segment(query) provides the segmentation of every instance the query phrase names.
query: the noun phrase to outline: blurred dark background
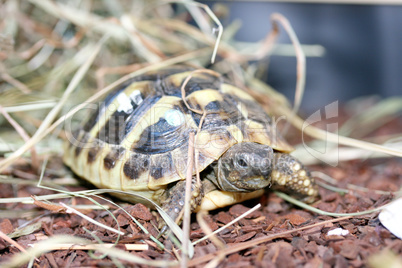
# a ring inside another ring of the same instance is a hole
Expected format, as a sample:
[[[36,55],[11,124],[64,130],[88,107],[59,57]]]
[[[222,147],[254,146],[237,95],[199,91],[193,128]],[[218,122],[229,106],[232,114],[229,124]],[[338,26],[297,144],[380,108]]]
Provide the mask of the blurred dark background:
[[[269,20],[270,14],[277,12],[281,13],[289,20],[302,44],[319,44],[325,48],[325,54],[321,57],[307,57],[307,66],[306,91],[301,108],[308,113],[337,100],[343,102],[360,96],[377,95],[384,97],[402,95],[402,5],[368,5],[316,4],[234,1],[221,1],[230,9],[230,14],[222,23],[227,24],[236,19],[241,20],[242,25],[236,36],[239,41],[258,41],[265,37],[271,28]],[[268,83],[288,97],[293,100],[296,77],[296,61],[294,57],[272,56],[269,60]],[[291,43],[286,33],[281,31],[279,43]],[[213,1],[202,1],[212,7]]]

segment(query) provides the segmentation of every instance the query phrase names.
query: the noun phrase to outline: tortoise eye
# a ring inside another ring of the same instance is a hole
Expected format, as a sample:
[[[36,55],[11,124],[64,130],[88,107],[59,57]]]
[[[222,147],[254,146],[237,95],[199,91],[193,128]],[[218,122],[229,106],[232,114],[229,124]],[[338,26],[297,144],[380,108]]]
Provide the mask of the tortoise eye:
[[[242,157],[241,157],[237,159],[237,165],[242,168],[247,168],[248,166],[248,164],[246,160]]]

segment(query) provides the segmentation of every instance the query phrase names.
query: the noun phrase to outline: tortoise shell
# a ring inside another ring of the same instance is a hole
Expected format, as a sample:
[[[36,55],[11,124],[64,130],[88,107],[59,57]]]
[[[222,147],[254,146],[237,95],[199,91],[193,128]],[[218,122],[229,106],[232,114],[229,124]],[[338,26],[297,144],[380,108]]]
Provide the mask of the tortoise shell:
[[[185,179],[187,166],[190,132],[197,133],[202,115],[193,110],[203,111],[207,113],[197,134],[194,146],[198,152],[197,167],[193,167],[193,173],[200,172],[218,159],[234,144],[245,142],[253,142],[271,146],[274,150],[287,153],[293,150],[275,130],[272,119],[263,111],[254,98],[241,89],[225,82],[222,76],[214,72],[195,72],[189,67],[178,66],[147,73],[132,79],[112,92],[99,105],[96,111],[91,114],[85,124],[73,133],[66,144],[64,161],[78,175],[85,178],[97,187],[140,192],[157,201],[160,195],[170,183]],[[185,79],[192,75],[185,85],[185,99],[191,110],[187,106],[183,99],[181,89]]]

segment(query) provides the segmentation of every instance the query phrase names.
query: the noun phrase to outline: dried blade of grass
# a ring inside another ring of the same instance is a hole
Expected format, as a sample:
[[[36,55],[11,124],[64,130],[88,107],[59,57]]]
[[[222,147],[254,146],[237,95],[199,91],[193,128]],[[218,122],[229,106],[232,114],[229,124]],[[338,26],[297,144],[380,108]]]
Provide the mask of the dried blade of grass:
[[[66,75],[62,78],[64,78],[69,74],[77,69],[78,67],[83,65],[88,57],[88,54],[92,53],[93,49],[92,44],[90,44],[78,50],[73,52],[65,49],[61,51],[63,53],[58,57],[58,61],[50,70],[45,67],[40,67],[36,72],[43,72],[39,77],[36,73],[32,76],[28,76],[34,72],[34,70],[30,69],[27,62],[14,66],[10,66],[8,69],[9,73],[16,77],[22,77],[26,76],[30,77],[28,81],[24,83],[33,90],[40,92],[44,92],[43,88],[46,86],[45,82],[51,83],[55,80],[59,80],[61,76]],[[75,54],[72,58],[71,53]]]
[[[189,51],[194,47],[190,41],[195,40],[203,44],[212,44],[214,39],[201,33],[195,26],[187,24],[186,22],[178,20],[156,17],[158,18],[151,18],[147,20],[137,20],[136,23],[137,28],[143,32],[155,38],[164,45],[163,49],[172,53],[179,53],[185,51]],[[180,39],[181,35],[176,38],[172,39],[172,32],[183,33],[189,40],[185,38],[181,38]]]
[[[40,8],[49,14],[57,18],[69,21],[74,24],[83,28],[91,29],[91,28],[103,34],[107,34],[112,33],[114,38],[116,38],[121,41],[126,39],[123,29],[118,25],[114,23],[108,22],[104,20],[99,16],[95,14],[66,5],[59,2],[55,2],[48,0],[28,0],[34,5]]]
[[[27,60],[34,56],[46,43],[46,39],[41,39],[35,43],[29,48],[19,53],[19,55],[22,59]]]
[[[116,245],[117,244],[112,244],[108,243],[108,244],[104,243],[100,244],[92,244],[82,245],[63,243],[65,244],[55,244],[53,249],[51,250],[97,250],[100,248],[106,248],[106,249],[115,247]],[[141,251],[148,250],[149,248],[150,247],[146,244],[118,244],[120,248],[121,247],[122,247],[126,250],[132,250]],[[35,245],[32,246],[35,247]]]
[[[181,97],[183,102],[189,110],[190,110],[195,113],[202,114],[196,133],[194,138],[195,142],[194,144],[195,154],[195,164],[197,183],[198,187],[201,188],[202,186],[201,184],[200,173],[198,169],[199,148],[197,148],[198,140],[198,134],[201,130],[204,121],[206,116],[209,114],[206,110],[200,110],[192,108],[188,103],[186,99],[186,95],[185,88],[188,83],[192,77],[194,73],[206,73],[220,76],[216,72],[211,70],[205,69],[197,69],[199,70],[192,71],[186,78],[183,82],[182,86],[181,87]]]
[[[217,256],[206,265],[206,267],[215,267],[224,259],[226,255],[224,254],[223,250],[226,246],[215,236],[210,228],[203,218],[203,216],[207,216],[207,212],[203,210],[201,210],[196,214],[197,220],[197,221],[204,232],[211,240],[219,250]]]
[[[22,138],[25,142],[28,142],[30,138],[29,136],[23,128],[6,112],[0,104],[0,112],[13,127],[16,131]],[[29,150],[31,151],[31,156],[32,166],[34,170],[37,170],[39,166],[39,160],[36,151],[35,147],[33,147]]]
[[[292,111],[291,117],[288,122],[292,120],[290,119],[295,116],[299,110],[304,92],[305,87],[306,71],[306,58],[299,41],[291,25],[287,19],[282,15],[278,13],[274,13],[271,17],[272,23],[275,24],[278,22],[281,24],[287,33],[294,47],[296,53],[297,67],[297,77],[294,103]],[[284,135],[288,131],[289,125],[288,123],[283,129]]]
[[[336,213],[324,211],[311,206],[300,201],[284,193],[280,192],[274,191],[275,194],[286,201],[302,208],[321,215],[331,216],[335,217],[350,216],[357,216],[370,214],[374,212],[376,212],[384,208],[386,205],[372,209],[359,212],[351,213]]]
[[[61,202],[59,204],[65,208],[66,209],[66,213],[76,214],[77,215],[92,223],[101,227],[112,232],[122,235],[124,235],[124,232],[120,231],[117,230],[101,223],[96,221],[82,213],[75,209]]]
[[[87,62],[89,53],[90,55],[93,51],[93,45],[89,44],[82,48],[74,54],[73,58],[69,55],[70,51],[66,50],[63,51],[63,55],[59,63],[51,71],[47,73],[42,77],[47,83],[42,86],[42,92],[51,92],[55,90],[58,86],[64,82],[63,80]]]
[[[11,165],[13,161],[19,157],[26,151],[32,147],[35,144],[41,140],[42,136],[50,126],[52,122],[60,111],[70,95],[73,92],[88,70],[90,66],[100,51],[101,47],[108,37],[104,36],[97,44],[93,49],[93,52],[88,56],[88,60],[80,67],[72,79],[57,105],[49,112],[39,128],[35,133],[31,139],[30,139],[21,147],[6,159],[0,162],[0,172],[10,165]]]
[[[23,83],[14,78],[7,73],[2,70],[1,77],[2,79],[15,87],[21,91],[22,93],[27,94],[31,93],[31,90]],[[1,69],[3,69],[2,67]]]
[[[245,63],[248,61],[258,61],[266,57],[275,51],[277,47],[274,46],[278,37],[279,31],[278,25],[272,21],[272,29],[262,41],[257,43],[251,43],[241,42],[233,40],[231,41],[236,45],[234,45],[238,51],[238,53],[243,56],[243,57],[236,56],[235,58],[238,64]],[[225,36],[226,36],[227,31],[226,29]],[[291,49],[294,49],[293,45]]]
[[[32,223],[28,225],[24,226],[21,227],[21,226],[16,229],[11,233],[7,235],[10,238],[16,238],[34,233],[35,232],[42,228],[42,222],[39,221],[39,222]]]
[[[105,189],[92,190],[73,192],[69,191],[65,191],[44,186],[41,183],[42,176],[38,183],[38,187],[50,190],[62,192],[63,194],[46,195],[40,196],[35,196],[35,201],[42,200],[56,199],[74,196],[79,197],[86,198],[95,204],[99,208],[108,212],[115,221],[120,230],[117,220],[113,214],[109,211],[108,207],[97,202],[92,198],[87,196],[95,196],[112,204],[116,207],[120,209],[130,217],[142,230],[146,234],[150,235],[150,237],[159,247],[163,249],[163,245],[154,237],[150,234],[146,228],[141,224],[129,213],[123,208],[117,204],[110,200],[101,196],[98,196],[98,194],[109,193],[117,193],[136,196],[138,198],[144,200],[158,209],[158,206],[151,200],[147,198],[140,195],[135,194],[117,190]],[[12,202],[30,203],[28,199],[22,198],[12,198],[8,200]],[[181,234],[180,229],[176,224],[177,228],[173,226],[170,228],[175,230],[177,234]],[[0,203],[6,202],[7,200],[0,199]],[[90,221],[97,225],[102,226],[95,221]],[[166,213],[161,217],[168,217]],[[44,167],[42,170],[42,174],[43,176]],[[119,230],[118,232],[119,236],[121,234]],[[45,167],[46,160],[44,164]],[[161,211],[162,209],[159,207]],[[179,231],[176,230],[179,229]]]
[[[28,0],[33,4],[41,8],[50,14],[56,17],[70,21],[70,22],[83,28],[91,29],[102,34],[110,35],[111,37],[120,41],[129,40],[137,52],[137,55],[143,58],[148,62],[157,62],[161,59],[149,50],[146,47],[137,36],[130,34],[130,32],[119,24],[104,19],[98,15],[65,5],[59,2],[57,4],[48,0]]]
[[[198,223],[199,223],[201,228],[215,245],[219,248],[221,249],[225,248],[225,245],[215,236],[210,228],[206,222],[203,218],[203,217],[208,215],[207,211],[201,210],[196,215]]]
[[[9,243],[17,248],[23,253],[27,253],[27,251],[19,244],[13,240],[4,233],[1,230],[0,233],[0,238],[1,238],[5,241]],[[37,258],[36,261],[39,261]]]
[[[164,2],[164,4],[169,3],[182,3],[188,9],[190,13],[201,29],[204,33],[199,31],[195,31],[188,23],[184,23],[178,20],[170,20],[171,23],[186,31],[190,30],[194,34],[188,36],[195,37],[202,42],[206,41],[210,43],[215,43],[211,58],[211,63],[212,65],[215,61],[219,45],[220,44],[223,32],[223,27],[220,21],[209,7],[208,5],[197,2],[190,0],[185,0],[181,1],[175,0],[169,0]],[[194,14],[195,9],[191,9],[191,5],[196,6],[203,9],[208,15],[216,24],[218,27],[217,31],[218,35],[215,41],[212,41],[210,35],[206,34],[207,29],[203,26],[208,26],[201,17],[200,13]]]
[[[136,42],[140,42],[143,46],[147,48],[147,50],[153,53],[153,58],[156,58],[152,61],[148,60],[150,62],[157,62],[166,57],[165,53],[162,52],[162,48],[160,48],[155,40],[149,37],[145,34],[141,32],[135,27],[134,22],[128,15],[123,15],[120,20],[121,20],[121,24],[123,25],[130,34],[130,38],[135,37],[137,38]]]
[[[195,2],[191,1],[188,1],[184,0],[186,1],[181,1],[185,7],[186,7],[190,14],[193,19],[200,29],[205,35],[209,35],[209,24],[208,22],[198,8],[197,9],[194,5]]]
[[[96,70],[95,74],[97,83],[97,88],[101,89],[105,87],[105,81],[104,77],[108,74],[124,74],[131,73],[145,67],[147,65],[145,64],[134,63],[134,64],[120,66],[114,67],[102,67]]]
[[[192,195],[192,176],[194,160],[194,133],[190,131],[189,136],[188,156],[187,167],[186,179],[185,190],[185,201],[184,205],[183,226],[183,235],[182,242],[183,244],[182,251],[181,267],[183,268],[187,267],[188,258],[191,257],[188,252],[194,251],[189,249],[189,247],[192,247],[191,242],[189,245],[190,227],[190,220],[191,212],[190,203]]]
[[[12,37],[4,33],[7,32],[9,33],[11,31],[7,31],[6,27],[5,27],[2,29],[3,33],[1,33],[0,34],[0,53],[2,52],[9,53],[13,51],[14,45],[14,41]],[[13,13],[11,12],[4,12],[11,15]],[[10,19],[9,21],[6,22],[10,22]],[[13,16],[8,16],[11,17]],[[4,17],[3,19],[5,19]]]
[[[58,103],[54,101],[38,101],[40,102],[30,103],[25,103],[27,104],[13,106],[3,107],[3,110],[8,113],[20,112],[27,111],[32,111],[44,109],[52,108]]]
[[[301,44],[301,47],[306,57],[306,58],[311,57],[322,57],[324,56],[326,51],[324,47],[321,45],[313,45]],[[295,57],[296,55],[293,44],[278,44],[273,48],[272,55],[290,57]]]
[[[36,209],[25,209],[23,210],[8,210],[6,211],[0,210],[0,219],[4,219],[6,218],[10,219],[29,218],[34,218],[34,217],[43,215],[43,212],[39,211]]]
[[[32,72],[42,66],[45,62],[47,62],[50,57],[54,51],[56,47],[50,44],[46,43],[32,59],[30,59],[27,65]],[[56,24],[52,32],[52,33],[56,33],[62,36],[67,29],[69,24],[67,21],[63,20],[59,20]]]
[[[250,89],[248,87],[244,87],[246,91],[262,104],[264,109],[270,114],[279,115],[283,115],[278,111],[277,107],[286,107],[286,108],[290,107],[290,103],[286,97],[267,84],[246,72],[242,72],[245,76],[248,85]]]
[[[296,147],[296,150],[292,152],[292,155],[299,159],[302,159],[303,164],[308,165],[318,164],[323,162],[330,164],[335,165],[340,162],[354,160],[359,159],[384,158],[388,158],[392,156],[390,155],[376,152],[372,152],[364,149],[356,148],[349,148],[343,147],[339,148],[335,148],[335,144],[332,149],[329,145],[322,141],[323,147],[318,147],[315,145],[316,143],[303,144]],[[311,148],[317,149],[318,152],[322,149],[327,151],[319,157],[312,155],[305,150],[304,146]],[[394,148],[398,148],[398,144],[395,144]],[[402,148],[402,147],[399,143],[399,148]]]
[[[317,171],[312,171],[311,174],[312,176],[320,179],[321,181],[318,180],[316,181],[318,185],[319,185],[324,188],[337,192],[342,193],[347,193],[351,191],[351,190],[355,190],[365,192],[373,192],[377,194],[386,195],[397,195],[401,193],[402,193],[402,190],[398,191],[386,191],[371,189],[352,184],[346,184],[347,189],[345,189],[333,186],[338,184],[338,181],[337,181],[328,175],[324,173]],[[323,181],[330,183],[331,185],[326,184],[322,182]]]
[[[181,97],[184,103],[188,109],[195,113],[201,114],[201,115],[205,113],[206,111],[201,110],[192,108],[188,103],[186,99],[186,96],[185,87],[191,79],[192,78],[194,74],[201,73],[205,73],[220,77],[220,74],[212,70],[206,69],[199,69],[192,71],[186,78],[183,82],[181,88]],[[199,126],[199,130],[200,128],[202,126]]]
[[[133,195],[143,199],[150,202],[148,204],[156,204],[144,196],[137,195],[131,192],[126,192],[117,190],[107,189],[97,189],[93,190],[71,191],[67,192],[61,191],[62,193],[55,194],[41,195],[35,195],[36,200],[47,200],[60,199],[67,198],[73,196],[96,196],[107,193],[113,193]],[[16,197],[14,198],[0,198],[0,204],[13,203],[33,204],[33,201],[31,197]],[[59,189],[52,189],[59,192]],[[53,188],[49,188],[47,189],[51,189]],[[43,187],[45,186],[40,186]]]
[[[338,133],[344,136],[349,136],[354,130],[358,130],[358,133],[355,133],[354,137],[362,137],[370,133],[399,116],[400,116],[402,109],[402,97],[393,97],[387,98],[382,100],[363,112],[361,111],[355,114],[355,116],[348,119],[340,128]]]
[[[98,199],[99,198],[106,201],[110,203],[116,207],[122,210],[128,217],[132,219],[135,224],[137,224],[144,233],[150,236],[150,239],[154,241],[154,242],[159,248],[163,250],[164,248],[163,244],[157,240],[154,236],[152,236],[144,226],[134,217],[122,207],[114,202],[108,199],[101,196],[98,196]],[[103,207],[105,207],[104,204]]]
[[[189,110],[202,115],[197,131],[195,135],[191,131],[189,138],[189,143],[188,158],[186,180],[186,192],[185,196],[184,217],[185,221],[183,223],[183,244],[182,258],[181,267],[187,267],[188,257],[192,258],[194,249],[189,240],[190,226],[190,202],[191,188],[193,168],[193,164],[195,163],[196,174],[197,178],[197,186],[201,189],[202,186],[198,169],[198,153],[196,146],[196,141],[207,113],[205,110],[203,111],[191,108],[186,99],[186,95],[185,88],[188,83],[195,73],[207,73],[211,74],[216,75],[216,72],[210,70],[204,69],[198,69],[190,73],[183,82],[181,89],[181,97],[183,101]],[[195,162],[194,159],[194,154],[196,154]]]
[[[135,255],[136,254],[132,252],[128,252],[115,248],[109,248],[101,247],[103,248],[98,248],[97,251],[104,253],[111,257],[117,258],[121,260],[124,260],[131,263],[150,266],[157,267],[166,267],[177,266],[180,264],[176,261],[166,260],[150,260],[139,257]]]
[[[211,64],[214,64],[219,45],[222,37],[223,31],[223,27],[221,23],[214,13],[213,12],[207,5],[196,2],[190,1],[184,1],[188,4],[186,4],[187,8],[189,4],[197,6],[205,10],[205,11],[210,17],[218,26],[218,34],[217,38],[215,42],[214,48],[211,59]],[[198,17],[196,16],[192,13],[194,19],[197,20]],[[199,24],[200,27],[203,31],[203,28],[201,24]],[[198,22],[201,22],[199,19]]]
[[[13,51],[13,46],[15,42],[14,38],[17,36],[18,32],[17,28],[18,28],[16,19],[16,15],[18,12],[20,3],[17,1],[3,1],[0,6],[2,13],[2,33],[0,41],[0,47],[7,52]]]
[[[32,258],[53,250],[59,244],[63,244],[67,243],[79,245],[86,245],[93,244],[91,241],[73,236],[59,235],[50,238],[36,243],[34,247],[28,249],[26,253],[15,254],[9,261],[1,263],[2,267],[19,267],[23,265],[28,262]],[[163,261],[147,260],[137,256],[131,252],[127,252],[116,248],[102,247],[98,247],[97,251],[104,253],[111,257],[115,257],[124,260],[137,264],[153,266],[159,267],[170,266],[174,266],[179,264],[175,261]]]
[[[324,140],[328,142],[364,149],[387,154],[395,156],[402,157],[402,150],[389,147],[364,141],[358,140],[351,138],[335,134],[318,128],[310,125],[305,121],[299,117],[295,116],[291,118],[292,113],[289,109],[282,107],[277,107],[277,110],[282,114],[291,119],[291,123],[296,127],[301,130],[303,134],[306,134],[314,138]]]
[[[267,56],[273,49],[277,39],[279,32],[279,30],[276,23],[272,23],[272,29],[270,32],[263,41],[261,45],[252,55],[248,56],[249,60],[260,60]]]
[[[123,15],[120,19],[121,24],[128,33],[128,37],[134,45],[135,44],[141,47],[142,53],[140,51],[138,54],[145,58],[149,62],[157,62],[166,57],[163,52],[159,49],[157,45],[153,44],[150,39],[142,35],[142,33],[138,32],[134,26],[133,21],[128,17],[130,16]]]

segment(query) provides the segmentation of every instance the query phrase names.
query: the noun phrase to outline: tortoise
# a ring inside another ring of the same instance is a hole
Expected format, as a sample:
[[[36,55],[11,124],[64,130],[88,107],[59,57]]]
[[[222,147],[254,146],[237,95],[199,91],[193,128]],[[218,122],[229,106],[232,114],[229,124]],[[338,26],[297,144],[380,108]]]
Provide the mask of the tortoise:
[[[318,193],[316,184],[301,162],[289,154],[293,149],[276,130],[272,118],[264,112],[255,99],[241,89],[230,84],[219,74],[210,70],[198,70],[185,66],[170,66],[172,67],[152,71],[131,79],[108,95],[82,125],[70,135],[69,140],[65,145],[64,162],[78,175],[84,178],[99,188],[107,188],[133,192],[153,200],[163,208],[172,219],[180,220],[181,212],[184,206],[186,177],[189,146],[194,146],[196,153],[196,160],[193,169],[191,204],[192,211],[201,209],[212,210],[261,196],[267,187],[286,192],[306,201],[314,201]],[[190,132],[197,133],[194,144],[189,143]],[[196,172],[200,172],[201,183],[196,182]]]

